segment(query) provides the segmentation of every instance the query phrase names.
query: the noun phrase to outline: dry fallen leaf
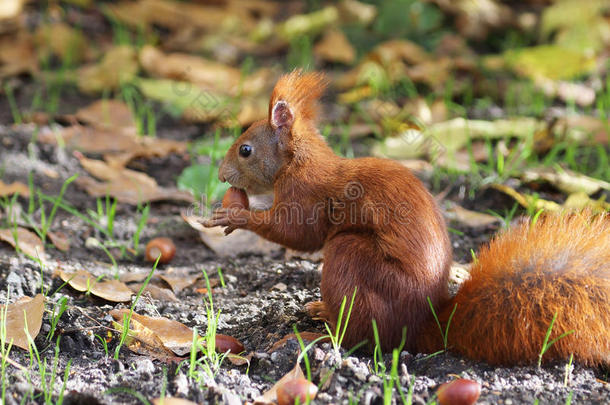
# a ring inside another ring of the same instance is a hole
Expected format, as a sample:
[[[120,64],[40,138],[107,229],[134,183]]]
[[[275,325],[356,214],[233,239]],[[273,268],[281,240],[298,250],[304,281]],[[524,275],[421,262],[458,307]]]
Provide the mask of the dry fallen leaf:
[[[165,397],[163,398],[157,398],[152,400],[153,405],[197,405],[197,403],[185,399],[173,397]]]
[[[568,79],[588,73],[596,67],[596,59],[594,54],[586,54],[579,50],[575,50],[555,45],[537,45],[539,46],[529,47],[518,49],[510,49],[503,54],[504,60],[506,64],[520,74],[537,81],[541,78],[555,80]]]
[[[137,321],[146,328],[152,331],[158,338],[164,347],[170,350],[178,356],[182,356],[190,353],[193,340],[193,330],[181,323],[176,321],[161,317],[150,317],[133,312],[131,319]],[[123,315],[129,313],[128,309],[112,310],[110,314],[114,317],[116,321],[122,323]]]
[[[47,236],[53,245],[58,249],[65,252],[70,249],[70,241],[67,235],[62,232],[58,231],[59,232],[54,232],[47,232]]]
[[[492,215],[473,211],[464,208],[458,205],[452,203],[446,211],[447,216],[448,218],[473,228],[486,227],[500,222],[500,219]]]
[[[373,154],[398,159],[412,158],[428,154],[434,157],[445,154],[452,154],[465,146],[474,139],[478,138],[489,139],[497,139],[507,137],[521,138],[528,134],[535,133],[545,126],[544,122],[528,117],[517,117],[509,119],[502,119],[493,121],[477,120],[470,120],[462,118],[458,118],[430,125],[422,131],[414,129],[405,123],[406,130],[400,133],[399,136],[387,138],[373,147]]]
[[[0,36],[0,78],[16,75],[23,73],[35,74],[39,71],[38,61],[32,36],[25,32],[20,32],[15,34]]]
[[[524,170],[521,174],[522,180],[526,182],[545,181],[551,183],[563,192],[570,194],[582,192],[588,195],[594,194],[601,189],[606,190],[610,190],[610,183],[575,172],[568,169],[545,167],[529,168]]]
[[[300,378],[305,378],[304,374],[297,361],[294,368],[292,369],[278,381],[267,391],[259,398],[255,399],[255,403],[260,404],[273,404],[277,399],[277,389],[290,380]]]
[[[502,184],[493,184],[492,187],[497,190],[501,191],[515,199],[522,206],[527,209],[531,209],[538,210],[543,209],[546,211],[558,211],[561,209],[561,205],[560,205],[555,202],[538,198],[535,196],[520,193],[514,189],[506,185]]]
[[[143,292],[145,293],[149,293],[152,298],[158,300],[165,302],[171,301],[174,302],[178,302],[178,300],[173,292],[167,288],[163,288],[151,283],[149,283],[145,288]],[[128,286],[135,294],[139,291],[143,285],[142,283],[136,283],[134,284],[129,284]]]
[[[243,230],[236,230],[229,235],[225,235],[222,227],[208,228],[203,227],[200,222],[201,217],[197,216],[187,216],[182,213],[182,218],[192,227],[200,232],[200,236],[204,244],[218,255],[222,257],[226,257],[233,256],[245,253],[261,253],[266,254],[283,249],[280,245],[268,241],[251,232]]]
[[[129,349],[136,353],[153,357],[166,362],[174,360],[178,360],[172,351],[165,347],[158,335],[153,331],[145,326],[134,317],[134,312],[130,320],[129,331],[125,343]],[[121,333],[123,332],[124,318],[128,316],[129,310],[111,310],[110,314],[115,320],[112,325]]]
[[[366,26],[373,22],[377,14],[377,9],[375,5],[362,2],[355,0],[343,0],[338,5],[340,16],[342,21],[351,22],[356,22]]]
[[[122,177],[111,180],[107,182],[99,182],[87,176],[83,176],[76,179],[76,184],[86,190],[88,194],[94,197],[100,197],[109,196],[115,198],[120,202],[135,205],[153,201],[166,201],[171,200],[175,201],[192,202],[193,200],[192,194],[172,188],[164,188],[157,185],[150,186],[145,184],[143,185],[138,183],[132,179]]]
[[[103,99],[95,102],[85,107],[79,109],[76,113],[76,118],[81,121],[85,122],[99,129],[109,131],[118,131],[126,135],[136,135],[136,126],[132,111],[127,104],[119,100],[113,100]]]
[[[0,179],[0,197],[8,196],[12,195],[16,193],[23,197],[29,197],[29,187],[21,182],[14,182],[10,184],[5,184]]]
[[[64,272],[63,270],[59,270],[58,273],[61,279],[69,284],[73,288],[78,291],[87,292],[111,302],[123,302],[130,301],[133,294],[131,290],[124,283],[114,279],[99,281],[97,277],[85,270],[80,270],[73,273]]]
[[[514,18],[511,8],[495,0],[479,0],[475,1],[467,0],[433,0],[444,12],[456,15],[456,25],[460,33],[464,36],[479,40],[487,39],[488,30],[501,28],[513,22]]]
[[[104,181],[99,182],[90,177],[84,176],[79,177],[76,181],[77,185],[85,189],[90,196],[97,197],[110,196],[115,198],[120,202],[136,205],[145,202],[152,201],[169,200],[189,202],[194,201],[191,193],[171,188],[165,188],[161,187],[157,184],[156,180],[144,173],[120,167],[113,167],[102,161],[98,160],[90,159],[80,156],[80,161],[84,168],[92,174]]]
[[[125,45],[121,45],[108,50],[98,64],[88,65],[79,69],[77,76],[77,84],[80,90],[86,93],[94,93],[112,89],[118,89],[122,83],[129,81],[134,78],[138,70],[138,64],[135,50],[129,46]]]
[[[249,32],[255,26],[255,21],[251,14],[251,11],[265,15],[273,15],[278,6],[266,4],[255,8],[247,2],[245,7],[243,2],[230,1],[236,3],[235,7],[228,8],[211,5],[197,4],[168,0],[140,0],[107,5],[111,15],[120,21],[139,29],[143,26],[157,25],[175,30],[186,27],[202,28],[211,31],[216,31],[228,26],[233,26],[235,31]]]
[[[354,62],[356,54],[355,50],[343,32],[337,29],[329,29],[324,35],[320,41],[314,46],[314,54],[325,61],[342,63],[348,65]]]
[[[23,297],[14,303],[7,306],[0,306],[0,317],[6,309],[6,342],[12,341],[14,345],[28,351],[29,345],[27,335],[24,329],[26,328],[32,340],[36,338],[40,330],[42,322],[42,318],[44,311],[44,295],[38,294],[34,297]]]
[[[164,274],[160,274],[159,277],[163,280],[170,286],[174,293],[178,293],[185,288],[192,285],[199,279],[203,276],[201,272],[192,274],[185,272],[178,273],[169,271]],[[215,287],[212,284],[211,287]]]
[[[77,63],[86,59],[92,48],[88,47],[86,39],[80,31],[62,22],[56,22],[49,24],[43,24],[38,27],[35,35],[35,39],[40,59],[46,59],[52,54],[57,56],[62,60],[68,60],[72,63]]]
[[[137,136],[129,127],[103,129],[96,127],[90,127],[78,125],[57,129],[45,127],[40,131],[39,141],[50,144],[63,144],[69,149],[80,151],[84,153],[104,154],[105,160],[114,167],[123,167],[131,160],[137,157],[149,158],[154,157],[163,157],[172,153],[181,154],[186,152],[188,145],[184,142],[174,140],[141,136]],[[122,125],[114,121],[114,125]],[[88,118],[93,119],[90,113]]]
[[[337,8],[333,6],[328,6],[324,8],[308,14],[304,14],[294,15],[290,17],[277,27],[278,34],[280,38],[287,41],[307,35],[313,36],[321,32],[326,28],[335,25],[339,18],[339,13]]]
[[[610,202],[605,202],[605,195],[596,200],[591,199],[586,193],[580,192],[570,194],[564,203],[563,206],[568,209],[574,209],[581,210],[587,208],[594,212],[606,212],[610,211]]]
[[[15,235],[13,228],[0,229],[0,240],[7,242],[17,249],[17,247],[24,253],[33,258],[39,258],[44,261],[45,259],[45,253],[44,246],[40,238],[34,233],[22,227],[17,227]]]
[[[151,46],[144,46],[140,52],[139,56],[140,62],[144,70],[151,75],[157,77],[185,81],[196,85],[202,88],[209,88],[222,93],[236,95],[239,89],[241,73],[239,69],[193,55],[180,53],[166,54]],[[177,93],[182,89],[176,88]]]

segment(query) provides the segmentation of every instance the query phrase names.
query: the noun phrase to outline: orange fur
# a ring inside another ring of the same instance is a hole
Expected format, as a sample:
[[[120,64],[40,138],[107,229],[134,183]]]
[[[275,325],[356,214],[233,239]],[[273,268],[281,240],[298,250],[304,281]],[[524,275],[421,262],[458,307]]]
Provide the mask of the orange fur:
[[[376,319],[383,351],[399,346],[402,328],[406,327],[406,350],[438,350],[440,334],[428,305],[428,296],[445,324],[455,301],[458,307],[449,331],[449,345],[470,357],[494,363],[512,364],[535,361],[554,311],[558,314],[552,337],[573,328],[576,333],[558,341],[545,356],[545,360],[563,358],[570,352],[587,365],[607,362],[610,351],[610,285],[610,227],[607,215],[594,218],[588,213],[566,217],[549,216],[541,218],[535,226],[523,224],[498,237],[480,253],[471,277],[453,301],[448,299],[447,286],[451,249],[445,223],[434,199],[419,180],[407,169],[393,161],[373,158],[345,159],[335,155],[316,129],[317,102],[327,82],[321,74],[295,71],[279,79],[271,98],[270,119],[254,123],[230,148],[220,168],[220,178],[251,192],[274,190],[274,204],[268,211],[218,210],[205,226],[226,225],[226,233],[238,228],[248,229],[267,239],[297,250],[312,251],[324,249],[324,261],[321,286],[322,302],[310,305],[311,312],[335,324],[343,298],[350,300],[355,287],[357,292],[344,343],[348,349],[363,340],[373,341],[372,320]],[[253,147],[251,156],[240,156],[239,149],[245,145]],[[280,100],[280,105],[277,123],[271,116],[273,109]]]
[[[449,327],[448,344],[454,350],[474,359],[483,360],[491,364],[520,364],[536,362],[553,316],[558,313],[550,336],[551,340],[570,330],[575,332],[559,340],[543,355],[543,361],[567,360],[572,353],[578,362],[589,365],[610,364],[610,216],[581,212],[567,215],[551,214],[542,217],[533,225],[525,221],[493,239],[488,246],[482,248],[467,280],[454,299],[445,308],[440,316],[444,326],[453,307],[457,303],[457,309]],[[429,324],[419,348],[431,352],[440,347],[440,334],[437,324]]]

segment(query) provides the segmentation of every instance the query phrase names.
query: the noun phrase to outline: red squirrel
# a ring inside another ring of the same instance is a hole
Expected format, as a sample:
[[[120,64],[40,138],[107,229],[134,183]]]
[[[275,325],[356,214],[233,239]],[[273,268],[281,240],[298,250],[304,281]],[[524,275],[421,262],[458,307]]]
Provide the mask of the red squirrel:
[[[447,343],[450,349],[489,363],[510,365],[536,362],[553,316],[557,313],[550,339],[570,330],[574,332],[556,341],[542,359],[546,361],[565,359],[572,353],[578,361],[587,365],[610,364],[610,215],[584,212],[567,215],[544,215],[534,223],[524,222],[493,239],[478,255],[469,277],[454,299],[448,296],[448,280],[452,251],[445,222],[434,198],[412,172],[397,162],[375,158],[346,159],[335,155],[317,130],[318,100],[328,83],[323,74],[297,71],[280,77],[271,96],[268,119],[255,122],[230,147],[219,169],[219,179],[245,191],[249,195],[273,192],[274,200],[270,209],[262,211],[238,207],[220,208],[204,221],[205,226],[224,226],[227,234],[238,228],[252,231],[269,240],[299,251],[324,250],[321,290],[322,301],[307,305],[311,314],[335,325],[343,298],[347,297],[348,306],[356,288],[353,307],[343,344],[348,349],[364,340],[373,341],[372,319],[377,323],[381,348],[386,351],[399,346],[406,326],[406,351],[432,352],[443,348],[442,335],[430,309],[428,298],[438,315],[443,331],[455,306],[455,312],[448,329]]]

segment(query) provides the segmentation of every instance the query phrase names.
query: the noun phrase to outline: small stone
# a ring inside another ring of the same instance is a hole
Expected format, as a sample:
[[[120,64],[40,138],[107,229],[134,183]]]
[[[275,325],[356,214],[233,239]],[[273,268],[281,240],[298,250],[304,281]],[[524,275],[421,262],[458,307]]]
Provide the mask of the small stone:
[[[365,374],[361,372],[356,372],[355,375],[355,377],[359,380],[363,382],[366,382],[367,380],[367,378]]]
[[[270,360],[275,363],[276,362],[279,360],[279,353],[276,351],[277,352],[273,352],[270,356]]]
[[[285,291],[287,289],[287,285],[281,282],[280,282],[276,284],[272,287],[272,289],[280,291]]]
[[[181,372],[174,378],[174,384],[176,388],[176,394],[179,394],[183,396],[187,396],[189,391],[189,384],[185,374]]]

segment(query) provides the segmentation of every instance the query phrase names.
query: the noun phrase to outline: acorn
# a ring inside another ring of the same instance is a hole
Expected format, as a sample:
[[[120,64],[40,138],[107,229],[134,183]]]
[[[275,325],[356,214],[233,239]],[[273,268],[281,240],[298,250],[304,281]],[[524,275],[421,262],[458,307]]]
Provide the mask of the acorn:
[[[315,398],[318,390],[317,386],[304,378],[298,378],[289,380],[277,388],[277,399],[278,405],[290,405],[295,404],[295,401],[298,397],[299,403],[303,404],[306,403],[307,399],[312,400]]]
[[[159,237],[151,240],[147,243],[145,251],[145,257],[147,261],[151,262],[155,262],[160,254],[161,256],[158,263],[167,263],[172,260],[176,252],[176,248],[172,240],[166,237]]]
[[[437,395],[440,405],[471,405],[475,403],[479,397],[481,392],[481,386],[478,382],[466,379],[455,379],[455,380],[442,384],[437,391]]]
[[[241,189],[234,187],[230,187],[225,194],[223,198],[222,203],[223,208],[238,208],[249,209],[249,202],[248,197],[245,191]]]

